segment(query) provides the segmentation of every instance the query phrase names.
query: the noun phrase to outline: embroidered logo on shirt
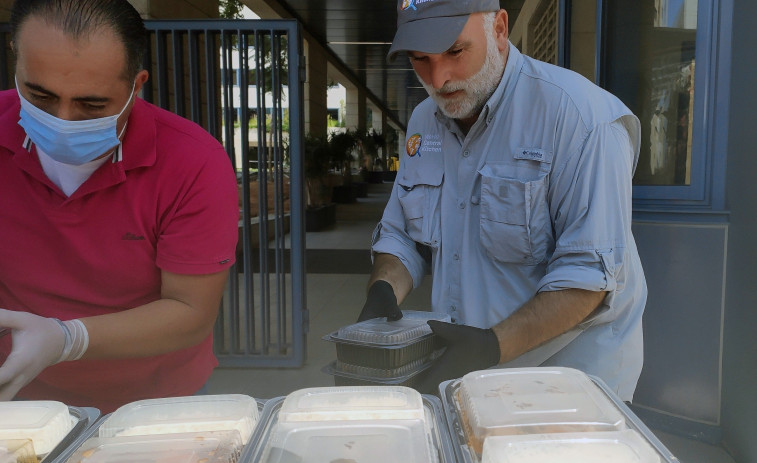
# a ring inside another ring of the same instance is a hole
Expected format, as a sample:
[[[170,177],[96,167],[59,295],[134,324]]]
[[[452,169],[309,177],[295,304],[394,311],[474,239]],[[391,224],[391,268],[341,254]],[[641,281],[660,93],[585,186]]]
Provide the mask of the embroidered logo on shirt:
[[[542,149],[534,148],[519,148],[514,157],[516,159],[530,160],[534,161],[545,162],[549,162],[550,160],[547,151]]]
[[[423,138],[421,134],[417,133],[408,138],[406,145],[406,151],[409,156],[412,157],[419,153],[423,142]]]
[[[122,240],[139,241],[145,240],[145,237],[141,235],[138,235],[128,232],[122,236]]]

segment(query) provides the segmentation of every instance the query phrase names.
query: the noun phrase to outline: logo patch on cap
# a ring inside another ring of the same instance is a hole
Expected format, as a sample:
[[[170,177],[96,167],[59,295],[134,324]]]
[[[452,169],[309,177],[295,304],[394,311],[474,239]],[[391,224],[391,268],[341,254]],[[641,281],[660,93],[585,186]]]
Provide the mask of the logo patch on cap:
[[[410,8],[414,9],[412,10],[417,10],[415,3],[416,0],[403,0],[401,9],[404,11]]]
[[[422,145],[423,139],[421,134],[417,133],[408,138],[406,145],[406,151],[409,156],[412,157],[419,153]]]

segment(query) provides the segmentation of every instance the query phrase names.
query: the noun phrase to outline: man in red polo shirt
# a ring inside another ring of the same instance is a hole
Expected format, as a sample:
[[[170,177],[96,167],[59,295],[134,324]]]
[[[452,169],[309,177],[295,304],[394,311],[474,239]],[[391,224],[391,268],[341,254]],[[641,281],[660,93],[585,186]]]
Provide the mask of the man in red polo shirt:
[[[217,363],[212,352],[211,333],[236,246],[238,213],[235,174],[221,144],[195,124],[148,104],[136,96],[149,76],[140,66],[148,37],[140,16],[126,0],[17,0],[12,7],[11,18],[17,89],[0,92],[0,325],[13,331],[0,338],[0,401],[16,398],[58,400],[73,406],[94,406],[106,413],[125,403],[145,398],[190,395],[202,388]]]

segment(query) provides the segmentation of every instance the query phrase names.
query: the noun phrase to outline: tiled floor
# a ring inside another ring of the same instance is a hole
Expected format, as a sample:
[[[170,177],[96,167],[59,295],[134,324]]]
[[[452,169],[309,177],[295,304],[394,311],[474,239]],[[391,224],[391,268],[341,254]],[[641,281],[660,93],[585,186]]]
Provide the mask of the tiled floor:
[[[333,377],[322,372],[321,368],[335,359],[334,345],[320,338],[342,326],[355,322],[364,300],[368,274],[324,274],[312,273],[307,275],[307,303],[310,314],[310,330],[307,341],[307,359],[303,367],[295,369],[216,369],[209,383],[210,393],[242,393],[261,399],[282,396],[300,388],[318,386],[333,386]],[[378,219],[389,191],[388,185],[372,186],[370,196],[352,205],[338,205],[338,224],[333,230],[307,234],[307,249],[367,249],[373,227]],[[670,434],[654,431],[659,439],[684,463],[735,463],[733,459],[721,448]],[[430,277],[427,277],[421,286],[412,293],[402,305],[403,309],[428,309],[430,298]]]

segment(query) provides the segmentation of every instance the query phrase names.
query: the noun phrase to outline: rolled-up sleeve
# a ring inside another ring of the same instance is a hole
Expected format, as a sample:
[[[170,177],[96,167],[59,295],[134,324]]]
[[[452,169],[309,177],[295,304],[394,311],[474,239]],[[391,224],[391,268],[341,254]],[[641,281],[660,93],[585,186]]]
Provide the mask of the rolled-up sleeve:
[[[416,244],[406,232],[406,225],[403,210],[398,198],[397,190],[399,186],[395,183],[382,218],[373,233],[372,242],[372,258],[377,253],[384,253],[393,255],[400,259],[412,277],[414,287],[419,287],[426,271],[426,263],[416,249]]]
[[[547,272],[538,285],[540,291],[554,291],[574,288],[595,291],[607,291],[611,293],[623,287],[622,271],[628,242],[631,238],[632,176],[638,154],[638,144],[632,142],[629,127],[639,126],[635,116],[626,116],[613,122],[596,126],[588,131],[579,149],[565,161],[564,166],[556,166],[549,192],[550,212],[555,232],[555,250],[548,263]]]

